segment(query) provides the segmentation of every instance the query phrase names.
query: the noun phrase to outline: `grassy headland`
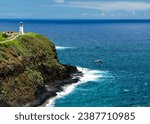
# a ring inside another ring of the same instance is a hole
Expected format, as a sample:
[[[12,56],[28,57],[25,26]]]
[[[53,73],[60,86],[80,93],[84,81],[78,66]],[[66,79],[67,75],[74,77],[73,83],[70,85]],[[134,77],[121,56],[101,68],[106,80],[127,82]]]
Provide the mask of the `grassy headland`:
[[[0,33],[0,88],[0,106],[23,106],[39,98],[39,96],[45,92],[46,92],[45,85],[47,85],[51,88],[52,87],[57,87],[60,85],[60,81],[71,78],[70,72],[77,72],[77,69],[75,67],[67,66],[60,64],[58,60],[56,51],[55,46],[49,39],[41,35],[34,33],[27,33],[23,35],[19,35],[16,39],[8,41],[3,43],[3,41],[7,39],[7,38],[2,37],[3,33]]]

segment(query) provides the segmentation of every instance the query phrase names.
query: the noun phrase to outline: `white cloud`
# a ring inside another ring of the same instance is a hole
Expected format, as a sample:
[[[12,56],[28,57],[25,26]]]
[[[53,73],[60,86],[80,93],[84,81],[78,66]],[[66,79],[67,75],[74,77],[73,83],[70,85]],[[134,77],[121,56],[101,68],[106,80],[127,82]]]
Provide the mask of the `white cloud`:
[[[150,10],[150,3],[146,2],[120,2],[122,1],[118,2],[95,2],[97,1],[93,2],[95,1],[91,2],[83,2],[76,1],[72,2],[66,2],[66,4],[64,5],[59,5],[62,6],[70,7],[83,8],[91,9],[102,10],[111,11],[116,10],[131,11],[139,11]],[[64,0],[54,0],[60,3],[64,2]]]
[[[57,3],[64,3],[66,1],[64,0],[53,0]]]

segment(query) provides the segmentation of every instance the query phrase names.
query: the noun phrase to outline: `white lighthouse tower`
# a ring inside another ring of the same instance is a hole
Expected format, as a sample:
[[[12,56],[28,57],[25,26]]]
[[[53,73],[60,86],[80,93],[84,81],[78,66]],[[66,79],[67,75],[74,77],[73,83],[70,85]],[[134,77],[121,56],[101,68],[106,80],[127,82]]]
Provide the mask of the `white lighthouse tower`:
[[[24,34],[24,31],[23,22],[20,22],[19,32],[20,34]]]

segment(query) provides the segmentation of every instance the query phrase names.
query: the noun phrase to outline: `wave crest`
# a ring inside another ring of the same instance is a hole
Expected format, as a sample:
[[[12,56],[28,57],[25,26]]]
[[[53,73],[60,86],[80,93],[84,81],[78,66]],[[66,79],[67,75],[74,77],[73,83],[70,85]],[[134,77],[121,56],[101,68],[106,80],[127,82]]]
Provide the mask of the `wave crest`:
[[[108,72],[96,70],[91,70],[86,68],[78,67],[78,70],[81,71],[82,71],[83,75],[83,77],[81,77],[80,81],[77,83],[66,86],[63,87],[63,91],[61,92],[57,92],[57,96],[49,100],[47,104],[46,103],[46,107],[53,107],[55,105],[55,101],[58,99],[63,97],[72,92],[75,88],[77,86],[83,83],[85,83],[91,81],[95,81],[95,82],[97,81],[102,77],[104,76],[102,75]]]
[[[59,50],[72,49],[76,48],[74,47],[66,47],[60,46],[56,46],[56,49]]]

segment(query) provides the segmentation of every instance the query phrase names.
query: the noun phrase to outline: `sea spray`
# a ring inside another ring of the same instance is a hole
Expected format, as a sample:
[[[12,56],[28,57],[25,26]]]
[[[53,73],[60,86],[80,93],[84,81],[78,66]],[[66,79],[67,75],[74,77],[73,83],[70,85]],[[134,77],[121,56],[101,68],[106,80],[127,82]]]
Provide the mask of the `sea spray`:
[[[86,83],[90,81],[98,81],[98,79],[99,79],[104,75],[102,74],[106,72],[98,70],[91,70],[86,68],[78,67],[78,70],[82,72],[83,73],[83,77],[81,77],[80,81],[77,83],[69,85],[63,87],[63,91],[59,92],[57,92],[57,96],[53,98],[50,99],[46,105],[46,107],[51,107],[55,106],[55,102],[56,100],[65,96],[72,92],[73,92],[74,89],[79,85],[83,83]]]
[[[71,49],[75,49],[75,47],[66,47],[60,46],[56,46],[56,49],[59,50]]]

